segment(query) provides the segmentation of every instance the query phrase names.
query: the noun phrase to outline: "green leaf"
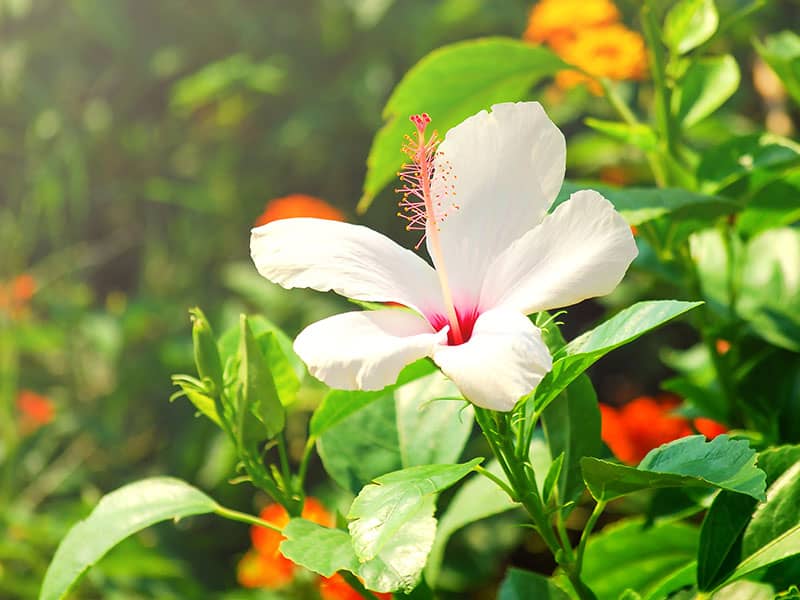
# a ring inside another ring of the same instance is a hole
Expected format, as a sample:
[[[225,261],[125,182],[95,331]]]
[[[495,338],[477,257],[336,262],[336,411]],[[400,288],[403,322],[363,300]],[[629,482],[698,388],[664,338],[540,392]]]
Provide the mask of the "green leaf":
[[[330,577],[339,570],[347,570],[357,574],[359,563],[352,546],[350,535],[344,530],[325,527],[316,523],[300,518],[294,518],[284,527],[282,532],[286,539],[281,542],[280,549],[282,554],[297,564],[325,577]]]
[[[702,304],[701,302],[667,301],[648,301],[640,302],[620,312],[594,329],[589,331],[570,342],[564,349],[564,356],[555,359],[551,372],[547,374],[534,393],[534,410],[541,413],[569,384],[599,359],[612,350],[635,340],[644,334]]]
[[[740,71],[735,59],[730,54],[693,61],[680,81],[673,98],[673,112],[678,120],[685,127],[691,127],[717,110],[725,101],[729,99],[738,88],[740,80]]]
[[[580,463],[581,457],[597,455],[601,449],[601,420],[596,394],[589,378],[585,375],[581,375],[567,387],[560,397],[550,404],[542,414],[542,423],[551,458],[556,457],[549,469],[558,468],[558,501],[562,506],[578,499],[584,490]],[[563,467],[553,467],[558,461],[558,457],[563,457]],[[549,488],[546,481],[542,494],[546,496]]]
[[[412,467],[384,475],[376,479],[374,483],[364,487],[351,505],[348,518],[354,519],[349,526],[356,553],[360,560],[369,560],[376,557],[401,529],[406,528],[409,520],[413,520],[422,508],[427,509],[427,500],[437,493],[454,484],[472,471],[484,459],[478,458],[467,463],[454,465],[428,465]]]
[[[691,217],[711,219],[736,212],[739,204],[725,198],[691,192],[676,188],[638,188],[634,187],[616,188],[605,185],[588,182],[584,184],[566,180],[555,202],[556,205],[568,199],[571,194],[582,189],[593,189],[603,194],[630,225],[637,226],[667,216],[674,220],[681,220]]]
[[[495,483],[483,475],[475,473],[456,492],[439,521],[434,541],[425,570],[426,579],[434,587],[438,580],[448,541],[454,533],[469,524],[494,515],[502,513],[520,506],[511,500],[508,494]],[[502,480],[507,481],[500,465],[495,459],[486,465],[487,470]]]
[[[621,142],[635,146],[643,150],[651,150],[655,149],[658,143],[658,138],[652,128],[647,125],[638,123],[634,124],[630,124],[623,122],[615,122],[602,120],[594,118],[588,118],[584,120],[587,126],[612,138]]]
[[[72,527],[58,547],[45,575],[40,593],[39,600],[56,600],[64,597],[81,575],[118,543],[133,534],[149,526],[162,521],[215,512],[219,507],[212,499],[197,489],[180,480],[166,477],[157,477],[139,481],[125,486],[103,497],[89,516]]]
[[[719,23],[719,17],[713,0],[680,0],[670,10],[665,19],[663,37],[667,46],[676,54],[685,54],[710,39],[716,31]]]
[[[214,393],[219,394],[223,388],[223,369],[216,341],[210,326],[206,317],[199,306],[189,310],[193,323],[192,334],[195,364],[200,377],[209,379],[214,385]]]
[[[586,484],[595,499],[609,501],[624,495],[646,489],[670,487],[697,487],[718,488],[748,495],[758,499],[764,499],[765,483],[765,473],[756,467],[755,454],[746,440],[732,440],[726,435],[720,435],[707,443],[701,434],[682,438],[653,449],[636,468],[590,457],[583,458],[581,464]]]
[[[534,598],[538,600],[570,600],[570,595],[558,586],[550,579],[536,573],[515,568],[510,568],[502,582],[497,596],[498,600],[528,600]]]
[[[606,527],[602,532],[591,537],[586,547],[581,578],[597,595],[599,600],[615,600],[627,589],[633,589],[645,599],[656,599],[665,598],[671,593],[694,582],[694,563],[698,540],[698,529],[682,523],[664,522],[647,529],[639,519],[619,522]]]
[[[397,387],[405,384],[436,371],[434,364],[430,360],[422,359],[404,368],[398,377],[397,384],[380,391],[368,392],[333,390],[327,394],[312,416],[309,428],[311,436],[318,437],[351,415],[390,392]]]
[[[796,202],[800,194],[800,170],[785,173],[780,179],[769,183],[755,193],[748,202],[744,210],[739,213],[736,223],[737,230],[745,236],[750,237],[769,229],[786,226],[800,221],[800,203]]]
[[[404,160],[400,149],[404,136],[412,129],[407,119],[410,115],[423,112],[429,113],[437,130],[442,134],[470,116],[496,103],[521,100],[532,86],[545,77],[554,74],[568,65],[544,47],[504,38],[487,38],[457,43],[437,49],[426,56],[407,72],[390,97],[383,113],[386,123],[374,138],[367,162],[367,173],[362,197],[357,210],[362,213],[368,208],[376,194],[394,179]]]
[[[281,403],[270,368],[263,354],[260,346],[256,341],[245,315],[240,316],[239,379],[241,386],[241,399],[237,412],[237,420],[239,424],[238,435],[245,441],[259,441],[265,437],[272,438],[279,434],[285,426],[285,409]],[[252,418],[256,418],[264,427],[265,436]]]
[[[800,104],[800,37],[794,32],[787,30],[767,37],[763,44],[755,40],[755,46],[758,52],[776,73],[796,103]]]
[[[716,193],[746,176],[760,172],[783,168],[800,163],[800,146],[791,140],[770,133],[762,133],[729,138],[717,146],[703,151],[697,170],[698,179],[702,182],[701,188],[704,193]]]

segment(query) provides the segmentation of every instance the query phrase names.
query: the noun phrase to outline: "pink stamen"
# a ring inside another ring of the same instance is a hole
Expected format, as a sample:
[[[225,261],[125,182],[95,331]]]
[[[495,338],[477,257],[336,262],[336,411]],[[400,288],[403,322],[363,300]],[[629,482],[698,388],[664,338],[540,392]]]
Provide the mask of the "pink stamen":
[[[406,230],[420,230],[425,232],[414,248],[418,249],[424,239],[428,238],[428,247],[435,264],[450,327],[449,340],[451,344],[457,345],[462,343],[469,337],[462,334],[461,322],[454,305],[445,267],[444,259],[439,238],[439,225],[446,216],[442,204],[444,196],[455,195],[455,185],[446,186],[433,199],[431,191],[431,183],[434,171],[434,160],[437,156],[438,136],[435,130],[427,141],[424,133],[431,120],[427,112],[409,117],[416,128],[416,139],[406,136],[402,150],[412,161],[403,165],[398,175],[403,185],[395,191],[404,195],[398,205],[404,210],[396,214],[407,221]],[[447,172],[441,174],[445,182],[452,169],[445,163]],[[454,204],[450,204],[455,210],[459,207]]]

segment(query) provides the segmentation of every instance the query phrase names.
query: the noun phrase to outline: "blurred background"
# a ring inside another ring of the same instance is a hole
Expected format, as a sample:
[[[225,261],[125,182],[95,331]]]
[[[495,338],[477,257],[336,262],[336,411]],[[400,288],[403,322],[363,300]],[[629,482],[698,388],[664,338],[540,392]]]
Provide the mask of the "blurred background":
[[[145,475],[170,474],[194,483],[230,506],[253,512],[264,502],[249,485],[229,486],[234,457],[221,434],[183,399],[170,404],[170,373],[193,371],[188,307],[202,305],[218,333],[235,324],[239,312],[262,313],[293,335],[311,321],[340,310],[347,302],[329,295],[277,289],[258,277],[248,258],[249,230],[271,200],[301,193],[322,199],[348,220],[366,223],[410,247],[418,240],[403,231],[391,189],[380,194],[366,214],[356,216],[370,143],[382,123],[381,111],[394,85],[417,60],[442,44],[488,35],[523,37],[532,3],[520,0],[228,0],[224,2],[176,0],[0,0],[0,408],[2,478],[0,496],[0,598],[33,598],[59,538],[106,492]],[[209,518],[155,528],[115,549],[89,576],[80,598],[198,598],[237,594],[236,563],[250,544],[246,527]],[[724,110],[695,133],[699,139],[765,128],[792,137],[797,116],[770,92],[750,40],[800,23],[800,7],[795,0],[773,0],[757,13],[737,23],[720,43],[737,57],[743,73],[741,87]],[[583,127],[586,114],[607,115],[609,108],[583,86],[565,90],[547,82],[535,94],[568,137],[568,176],[621,184],[651,184],[643,157]],[[666,342],[688,348],[687,330],[674,326],[603,362],[592,375],[601,400],[612,404],[641,393],[655,393],[665,367],[640,358]],[[588,303],[571,310],[564,332],[568,340],[604,313],[600,305]],[[304,421],[320,396],[312,386],[291,417],[302,449]],[[337,495],[316,464],[312,471],[323,498]],[[639,282],[635,275],[609,302],[622,303]],[[626,18],[635,12],[635,2],[617,3]],[[474,576],[493,578],[491,568]],[[633,355],[640,365],[631,373]]]

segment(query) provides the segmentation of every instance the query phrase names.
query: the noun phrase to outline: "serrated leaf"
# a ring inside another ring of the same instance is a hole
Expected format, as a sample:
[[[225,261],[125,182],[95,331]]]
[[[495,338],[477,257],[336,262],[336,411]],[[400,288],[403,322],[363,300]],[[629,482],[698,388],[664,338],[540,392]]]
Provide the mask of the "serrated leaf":
[[[665,18],[663,38],[666,44],[674,52],[678,54],[684,54],[697,47],[712,37],[718,28],[719,17],[713,0],[680,0],[670,10]]]
[[[551,372],[547,374],[534,393],[533,399],[534,411],[540,412],[572,382],[594,363],[612,350],[635,340],[646,333],[702,304],[701,302],[688,302],[673,300],[665,301],[648,301],[640,302],[624,310],[595,328],[578,337],[565,346],[563,356],[555,360]]]
[[[740,71],[736,61],[730,54],[693,61],[680,81],[673,98],[673,112],[678,120],[685,127],[690,127],[710,115],[734,94],[739,87],[740,79]]]
[[[69,590],[82,574],[117,544],[134,533],[162,521],[215,512],[219,507],[216,502],[199,490],[180,480],[166,477],[157,477],[139,481],[122,487],[104,496],[89,516],[72,527],[60,544],[46,573],[39,596],[40,600],[57,600],[65,597]]]
[[[383,113],[386,123],[374,138],[367,162],[367,171],[362,198],[358,206],[358,212],[365,212],[375,195],[394,179],[404,160],[400,148],[404,136],[411,131],[407,120],[409,115],[424,112],[429,113],[437,130],[442,134],[470,116],[496,103],[521,100],[532,86],[546,76],[554,74],[568,65],[546,48],[507,38],[486,38],[461,42],[440,48],[427,55],[409,70],[390,96]]]
[[[646,489],[670,487],[698,487],[717,488],[748,495],[758,499],[764,499],[765,483],[765,473],[756,466],[756,455],[746,440],[732,440],[726,435],[721,435],[707,442],[702,434],[682,438],[653,449],[636,468],[586,456],[581,462],[585,482],[594,499],[608,501],[621,496]]]
[[[282,532],[286,539],[281,542],[280,549],[282,554],[297,564],[325,577],[330,577],[339,570],[347,570],[357,574],[359,562],[354,552],[349,533],[343,530],[326,527],[301,518],[294,518],[284,527]]]

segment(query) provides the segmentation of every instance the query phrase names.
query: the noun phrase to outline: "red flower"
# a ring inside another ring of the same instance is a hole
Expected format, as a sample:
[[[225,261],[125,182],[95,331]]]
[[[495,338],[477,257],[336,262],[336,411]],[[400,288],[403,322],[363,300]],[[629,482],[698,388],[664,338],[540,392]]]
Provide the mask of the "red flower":
[[[46,397],[29,390],[20,390],[17,399],[17,408],[20,414],[20,427],[23,433],[30,433],[52,421],[55,415],[55,408],[52,402]]]
[[[329,578],[321,577],[319,589],[322,600],[363,600],[362,595],[352,588],[338,572]],[[382,600],[391,600],[393,594],[387,593],[372,592],[374,596]]]
[[[619,409],[600,403],[602,422],[602,438],[619,460],[628,464],[638,464],[649,451],[661,445],[694,433],[693,427],[710,439],[728,430],[723,425],[706,418],[696,418],[692,424],[687,418],[672,413],[681,402],[677,397],[670,395],[662,395],[658,399],[646,396],[636,398]]]
[[[29,302],[35,293],[37,288],[35,279],[29,274],[21,274],[6,284],[0,283],[0,310],[7,312],[13,318],[18,318],[22,316],[26,310]]]
[[[312,196],[301,194],[294,194],[275,199],[267,203],[263,212],[256,220],[254,226],[260,226],[279,219],[302,217],[309,217],[339,221],[345,221],[344,215],[337,209],[323,200]]]

